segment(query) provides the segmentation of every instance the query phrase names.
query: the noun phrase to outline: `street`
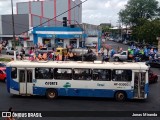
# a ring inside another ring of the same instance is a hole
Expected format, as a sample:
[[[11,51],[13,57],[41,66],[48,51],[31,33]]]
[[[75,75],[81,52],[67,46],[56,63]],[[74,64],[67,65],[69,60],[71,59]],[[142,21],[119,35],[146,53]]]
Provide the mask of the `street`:
[[[8,93],[6,89],[6,84],[2,82],[0,82],[0,103],[1,103],[0,107],[0,111],[8,111],[9,107],[13,107],[14,111],[41,111],[39,112],[48,111],[160,111],[160,77],[159,78],[158,83],[151,84],[149,87],[149,95],[148,99],[144,101],[140,100],[130,100],[123,102],[118,102],[113,99],[99,98],[92,98],[80,97],[82,98],[76,97],[58,97],[58,99],[54,100],[49,100],[45,97],[35,96],[30,96],[26,97],[22,96],[13,96]],[[111,41],[107,41],[107,44],[112,45],[115,50],[119,46],[123,47],[124,50],[127,50],[127,46],[120,43],[116,43]],[[160,76],[160,71],[160,69],[156,68],[152,68],[153,71]],[[87,119],[90,120],[96,119],[99,120],[99,118],[92,118],[88,117]],[[108,119],[115,119],[113,118],[100,118],[105,120]],[[69,119],[78,119],[76,118],[65,118],[66,120]],[[86,118],[78,118],[81,120],[85,120]],[[128,120],[128,118],[123,118],[123,120]],[[50,118],[41,118],[45,120]],[[144,119],[144,117],[143,117],[139,119]],[[62,119],[60,118],[55,118],[58,119]]]

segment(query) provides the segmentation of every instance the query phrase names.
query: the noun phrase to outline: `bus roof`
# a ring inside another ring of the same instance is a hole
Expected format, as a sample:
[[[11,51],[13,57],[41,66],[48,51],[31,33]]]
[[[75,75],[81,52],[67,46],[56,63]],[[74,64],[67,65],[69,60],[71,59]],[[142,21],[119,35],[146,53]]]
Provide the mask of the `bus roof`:
[[[58,68],[56,67],[61,68],[92,68],[97,69],[95,68],[102,69],[133,69],[138,70],[136,69],[140,70],[139,69],[143,70],[147,70],[150,68],[143,62],[134,62],[136,63],[130,62],[100,62],[100,60],[98,64],[98,62],[89,62],[73,61],[47,61],[49,62],[43,61],[38,62],[24,61],[12,61],[7,64],[7,67],[11,67],[28,68],[45,67]]]

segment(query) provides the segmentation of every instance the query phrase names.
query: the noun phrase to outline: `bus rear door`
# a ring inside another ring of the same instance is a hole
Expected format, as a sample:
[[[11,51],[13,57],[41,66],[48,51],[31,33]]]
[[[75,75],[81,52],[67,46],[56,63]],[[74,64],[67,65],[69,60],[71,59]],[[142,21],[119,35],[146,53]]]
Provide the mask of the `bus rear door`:
[[[146,98],[145,94],[145,90],[146,78],[146,72],[134,72],[134,98],[137,99],[142,99]]]
[[[33,93],[33,85],[32,81],[33,77],[33,70],[31,69],[19,69],[18,73],[19,71],[19,78],[20,92],[19,90],[20,94],[25,95],[32,95]]]

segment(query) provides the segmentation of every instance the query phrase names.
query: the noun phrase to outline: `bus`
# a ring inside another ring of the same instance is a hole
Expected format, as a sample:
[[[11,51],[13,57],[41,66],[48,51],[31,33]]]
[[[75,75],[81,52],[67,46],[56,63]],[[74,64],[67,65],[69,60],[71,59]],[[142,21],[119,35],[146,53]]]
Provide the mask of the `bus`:
[[[34,95],[45,96],[50,99],[54,99],[60,96],[66,96],[89,97],[99,97],[114,98],[118,101],[123,101],[127,99],[146,99],[148,95],[149,86],[148,81],[148,75],[149,67],[145,63],[139,62],[134,63],[126,62],[106,62],[96,61],[92,62],[70,61],[60,61],[32,62],[27,60],[25,61],[12,61],[7,64],[6,72],[7,74],[7,79],[6,83],[8,92],[12,94],[25,96]]]

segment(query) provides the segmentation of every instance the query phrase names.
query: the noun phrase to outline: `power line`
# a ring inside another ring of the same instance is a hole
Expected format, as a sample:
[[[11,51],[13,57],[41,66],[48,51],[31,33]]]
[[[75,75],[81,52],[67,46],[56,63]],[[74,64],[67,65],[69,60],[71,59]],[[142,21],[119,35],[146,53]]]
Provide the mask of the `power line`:
[[[88,1],[89,0],[85,0],[75,6],[64,12],[58,15],[53,18],[46,21],[30,29],[21,33],[21,34],[29,31],[33,29],[34,28],[38,27],[52,20],[53,20],[58,17],[68,12],[69,11],[70,11],[78,6],[79,6],[84,3]]]

